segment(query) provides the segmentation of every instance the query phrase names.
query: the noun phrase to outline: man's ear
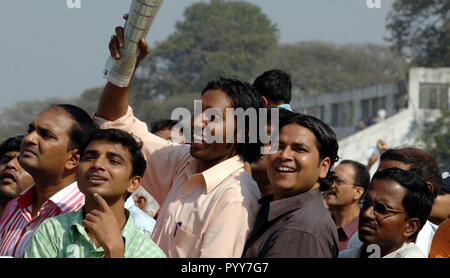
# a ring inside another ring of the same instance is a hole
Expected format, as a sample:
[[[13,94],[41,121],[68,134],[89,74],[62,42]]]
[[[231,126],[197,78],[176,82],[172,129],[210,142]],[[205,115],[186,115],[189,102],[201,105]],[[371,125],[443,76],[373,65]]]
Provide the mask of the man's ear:
[[[261,97],[263,101],[263,107],[267,107],[266,108],[269,106],[269,102],[267,98],[265,96],[261,96]]]
[[[141,184],[141,177],[139,176],[134,176],[129,180],[131,181],[127,188],[127,192],[131,194],[132,193],[137,190],[137,189]]]
[[[420,220],[417,218],[411,218],[407,220],[406,226],[404,231],[403,234],[406,238],[408,238],[410,237],[419,230],[420,226]]]
[[[432,183],[428,181],[426,181],[427,186],[431,193],[434,193],[434,187]]]
[[[320,169],[319,178],[323,179],[326,178],[327,175],[330,168],[331,162],[331,161],[329,157],[325,157],[320,163]]]
[[[69,151],[69,159],[66,161],[65,165],[65,169],[69,171],[75,170],[78,166],[80,162],[80,156],[78,148],[73,150]]]
[[[355,201],[357,201],[361,199],[364,193],[364,188],[360,186],[355,186],[355,193],[353,199]]]

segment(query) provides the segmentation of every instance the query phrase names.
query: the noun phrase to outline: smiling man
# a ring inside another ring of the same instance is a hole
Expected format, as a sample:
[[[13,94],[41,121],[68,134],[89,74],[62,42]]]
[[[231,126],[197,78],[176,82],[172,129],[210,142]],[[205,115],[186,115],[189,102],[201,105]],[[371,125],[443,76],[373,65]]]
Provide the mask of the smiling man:
[[[119,130],[110,129],[96,131],[90,137],[88,145],[83,151],[80,164],[77,173],[77,179],[79,190],[86,195],[86,203],[82,210],[54,217],[43,222],[36,230],[24,257],[45,258],[63,257],[76,258],[101,257],[111,258],[115,257],[142,258],[165,257],[164,253],[156,245],[144,232],[135,226],[128,210],[124,209],[125,199],[140,186],[141,179],[146,167],[145,160],[141,152],[141,147],[130,134]]]
[[[18,157],[20,153],[20,148],[22,140],[24,136],[15,136],[17,137],[12,137],[4,141],[0,146],[0,216],[8,202],[17,197],[26,189],[33,184],[33,179],[30,174],[23,169],[18,161]]]
[[[359,218],[359,225],[358,232],[359,238],[363,243],[362,247],[347,249],[339,253],[339,257],[346,258],[366,258],[370,256],[388,258],[423,258],[427,257],[416,245],[408,240],[416,235],[426,222],[432,209],[433,196],[424,180],[417,175],[412,171],[407,171],[397,168],[389,168],[375,173],[366,195],[360,203],[361,212]],[[370,245],[375,244],[379,249],[377,253],[373,254]]]
[[[253,162],[259,159],[261,143],[249,143],[248,133],[244,132],[245,143],[227,142],[226,138],[227,130],[234,134],[237,130],[234,114],[229,119],[225,109],[240,107],[244,109],[261,107],[262,100],[252,86],[234,79],[218,78],[208,83],[201,93],[202,113],[191,121],[201,132],[208,127],[211,134],[216,138],[223,138],[223,143],[213,142],[208,144],[204,138],[190,145],[181,145],[167,141],[149,132],[146,124],[137,119],[128,105],[129,88],[122,88],[108,82],[105,87],[94,118],[102,128],[118,128],[129,132],[140,138],[143,143],[143,152],[147,162],[147,169],[144,175],[142,186],[159,202],[161,209],[152,236],[153,240],[158,244],[168,257],[241,257],[245,241],[254,222],[259,208],[257,201],[260,195],[257,184],[244,169],[244,161]],[[123,46],[123,28],[118,27],[110,45],[111,56],[116,58],[120,56],[119,48]],[[140,60],[150,51],[143,38],[140,42]],[[209,107],[221,112],[224,117],[206,117],[205,113]]]
[[[328,189],[332,181],[332,173],[331,169],[337,158],[338,145],[335,134],[331,128],[318,119],[311,116],[280,110],[280,120],[279,149],[275,153],[267,155],[267,174],[274,193],[260,200],[261,207],[257,219],[250,237],[247,241],[243,257],[250,258],[328,258],[337,257],[339,251],[337,234],[335,225],[330,215],[324,206],[319,188],[323,191]]]

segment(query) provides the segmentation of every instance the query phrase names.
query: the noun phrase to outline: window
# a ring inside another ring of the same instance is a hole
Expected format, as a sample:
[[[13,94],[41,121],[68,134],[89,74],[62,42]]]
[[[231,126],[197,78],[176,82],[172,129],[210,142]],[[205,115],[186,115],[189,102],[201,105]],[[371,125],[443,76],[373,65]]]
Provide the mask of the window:
[[[448,91],[449,85],[440,83],[420,83],[419,96],[419,107],[423,109],[448,109]]]

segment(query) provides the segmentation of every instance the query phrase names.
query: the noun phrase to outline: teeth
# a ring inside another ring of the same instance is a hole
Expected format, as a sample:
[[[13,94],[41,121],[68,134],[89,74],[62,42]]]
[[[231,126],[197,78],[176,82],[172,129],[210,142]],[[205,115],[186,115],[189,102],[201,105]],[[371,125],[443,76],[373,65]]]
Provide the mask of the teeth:
[[[277,169],[276,167],[277,171],[286,172],[296,172],[296,169],[295,169],[288,167],[277,167]]]

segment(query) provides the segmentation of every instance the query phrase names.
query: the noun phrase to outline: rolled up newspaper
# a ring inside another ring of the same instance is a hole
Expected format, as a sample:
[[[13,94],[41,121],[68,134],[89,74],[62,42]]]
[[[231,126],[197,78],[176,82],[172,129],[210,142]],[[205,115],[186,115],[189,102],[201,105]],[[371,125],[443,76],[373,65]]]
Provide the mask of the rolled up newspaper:
[[[124,48],[120,49],[121,58],[117,61],[111,57],[108,58],[105,66],[104,75],[108,81],[120,87],[128,87],[135,65],[139,50],[138,45],[140,39],[145,38],[161,5],[164,0],[132,0],[128,18],[124,30]]]

